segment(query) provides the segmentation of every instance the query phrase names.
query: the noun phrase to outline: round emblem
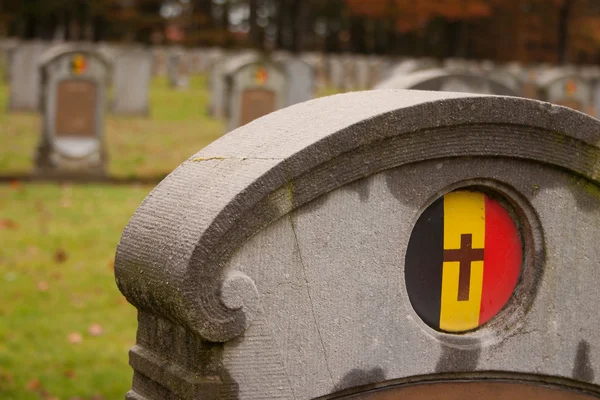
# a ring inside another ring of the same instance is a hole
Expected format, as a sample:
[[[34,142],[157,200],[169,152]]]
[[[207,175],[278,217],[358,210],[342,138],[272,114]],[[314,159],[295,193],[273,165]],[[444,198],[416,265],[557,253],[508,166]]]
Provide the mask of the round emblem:
[[[81,54],[77,54],[72,58],[71,63],[71,67],[73,74],[78,75],[85,73],[87,69],[87,61],[85,57]]]
[[[511,215],[500,202],[484,193],[475,191],[461,190],[448,193],[436,201],[423,212],[412,231],[407,250],[405,264],[405,282],[412,306],[425,323],[436,330],[455,333],[472,330],[486,323],[501,310],[511,297],[521,273],[523,246],[519,231]]]
[[[263,67],[258,67],[255,73],[255,80],[258,85],[263,85],[267,82],[268,78],[268,71]]]

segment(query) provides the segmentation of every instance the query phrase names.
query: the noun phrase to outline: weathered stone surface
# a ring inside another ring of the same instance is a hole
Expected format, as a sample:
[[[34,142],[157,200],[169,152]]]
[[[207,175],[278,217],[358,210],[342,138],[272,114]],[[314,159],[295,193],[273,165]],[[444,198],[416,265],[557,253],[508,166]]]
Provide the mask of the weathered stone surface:
[[[107,60],[89,47],[70,45],[61,45],[53,48],[44,53],[40,61],[40,73],[42,85],[41,101],[43,114],[42,131],[36,157],[36,174],[41,175],[55,176],[90,175],[101,175],[105,174],[106,153],[103,142],[105,104],[112,68]]]
[[[124,51],[115,57],[114,72],[114,96],[112,112],[116,114],[135,115],[149,115],[149,88],[152,76],[152,54],[144,49],[129,49]]]
[[[519,94],[504,84],[489,77],[479,74],[464,72],[451,72],[441,69],[432,69],[416,72],[406,75],[395,76],[378,84],[374,89],[406,89],[470,93],[483,94],[491,94],[509,96],[518,96]]]
[[[48,46],[42,42],[22,42],[11,53],[9,60],[10,91],[9,96],[9,110],[14,111],[37,111],[39,108],[40,90],[40,82],[38,70],[40,58]]]
[[[129,399],[312,399],[341,391],[345,394],[387,385],[452,379],[467,380],[493,379],[541,382],[578,388],[598,396],[600,380],[599,321],[590,317],[598,307],[597,287],[600,228],[600,167],[600,121],[562,107],[521,98],[413,91],[381,91],[345,94],[306,102],[277,112],[237,129],[190,158],[156,187],[133,216],[118,245],[115,268],[117,284],[127,299],[139,309],[138,341],[129,358],[136,373]],[[413,310],[406,291],[404,260],[411,231],[422,210],[441,195],[456,188],[474,185],[504,195],[515,208],[525,246],[521,279],[509,304],[496,318],[477,330],[463,334],[442,333],[429,328]]]

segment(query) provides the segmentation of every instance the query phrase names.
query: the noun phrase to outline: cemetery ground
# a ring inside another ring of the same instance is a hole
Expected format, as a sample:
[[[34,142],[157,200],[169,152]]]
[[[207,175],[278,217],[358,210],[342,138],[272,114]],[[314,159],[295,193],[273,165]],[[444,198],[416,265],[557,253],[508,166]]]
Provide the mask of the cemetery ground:
[[[127,303],[116,287],[112,267],[115,249],[123,229],[134,211],[154,185],[66,184],[13,182],[0,184],[0,400],[61,399],[121,399],[131,385],[132,371],[128,364],[128,349],[134,344],[136,323],[134,308]],[[222,122],[206,117],[207,91],[204,77],[197,76],[188,91],[175,91],[169,88],[165,78],[155,78],[151,92],[152,118],[108,117],[106,125],[107,142],[110,155],[109,174],[123,178],[159,178],[166,175],[192,154],[222,134]],[[40,119],[36,114],[6,114],[7,86],[0,86],[0,175],[29,174],[33,168],[32,155],[39,137]]]

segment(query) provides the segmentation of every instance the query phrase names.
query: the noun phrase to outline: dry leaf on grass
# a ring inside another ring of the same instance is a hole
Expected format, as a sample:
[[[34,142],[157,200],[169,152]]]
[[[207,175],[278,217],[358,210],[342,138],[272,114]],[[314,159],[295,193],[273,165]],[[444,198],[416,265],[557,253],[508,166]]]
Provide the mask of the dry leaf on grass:
[[[69,343],[73,344],[77,344],[82,343],[83,339],[83,337],[80,333],[76,332],[75,332],[68,334],[68,339]]]
[[[44,292],[42,291],[47,291],[49,287],[48,283],[44,281],[41,281],[37,283],[37,288],[38,290]]]
[[[38,391],[40,390],[42,386],[41,382],[37,379],[32,379],[27,383],[26,388],[29,391]]]
[[[0,229],[6,229],[17,230],[19,226],[18,225],[16,222],[7,218],[0,218]]]
[[[94,323],[89,327],[88,331],[91,336],[99,336],[103,334],[103,330],[102,326],[96,323]]]
[[[57,249],[54,255],[54,258],[55,262],[60,263],[62,263],[66,261],[68,257],[68,256],[65,250],[61,249]]]

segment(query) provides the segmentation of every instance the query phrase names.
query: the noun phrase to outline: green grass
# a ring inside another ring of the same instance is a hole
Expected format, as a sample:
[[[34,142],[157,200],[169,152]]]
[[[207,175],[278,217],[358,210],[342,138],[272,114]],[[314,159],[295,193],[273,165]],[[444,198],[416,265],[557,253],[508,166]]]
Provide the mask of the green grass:
[[[115,285],[113,273],[114,252],[123,228],[132,214],[151,188],[140,186],[126,186],[30,184],[0,186],[0,289],[2,296],[0,308],[0,399],[38,399],[44,391],[59,399],[88,398],[96,393],[107,399],[123,398],[131,383],[132,372],[127,363],[128,350],[135,342],[136,317],[135,309],[125,301]],[[104,329],[101,336],[90,335],[88,331],[92,324],[98,324]],[[71,343],[68,336],[75,334],[82,335],[82,343]]]
[[[165,176],[191,155],[219,137],[224,133],[224,126],[222,121],[209,117],[206,112],[209,98],[206,82],[206,76],[192,76],[189,90],[174,90],[169,87],[165,77],[160,77],[153,80],[150,92],[151,115],[147,117],[130,117],[107,115],[105,126],[105,142],[108,150],[109,162],[108,169],[110,175],[115,177],[142,178]],[[0,135],[2,142],[0,149],[0,174],[5,175],[27,174],[33,170],[33,157],[40,135],[41,119],[37,113],[6,113],[8,88],[4,83],[0,85]]]

